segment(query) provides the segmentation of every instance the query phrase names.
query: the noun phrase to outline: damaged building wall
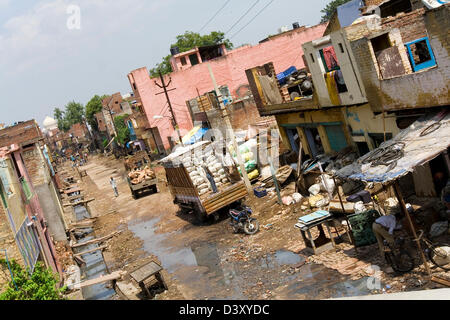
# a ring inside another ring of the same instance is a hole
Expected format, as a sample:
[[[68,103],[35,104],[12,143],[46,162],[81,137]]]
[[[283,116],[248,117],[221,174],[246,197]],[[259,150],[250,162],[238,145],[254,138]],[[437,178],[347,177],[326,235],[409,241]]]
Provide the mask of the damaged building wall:
[[[448,105],[448,95],[450,84],[450,76],[447,33],[449,20],[449,6],[445,5],[437,9],[427,10],[420,9],[406,14],[402,13],[394,17],[383,20],[380,31],[371,31],[363,24],[345,29],[351,41],[351,46],[360,70],[365,88],[367,93],[367,97],[375,111],[380,112],[384,109],[388,111]],[[404,67],[404,72],[400,71],[400,75],[385,79],[380,70],[373,45],[373,37],[384,32],[388,32],[392,47],[397,45],[400,57],[393,60],[392,68],[396,68],[395,63],[401,61],[397,68]],[[436,65],[416,72],[412,68],[405,45],[409,41],[422,39],[426,35],[429,41]]]
[[[346,124],[346,120],[339,107],[327,110],[300,112],[278,115],[276,117],[283,143],[285,147],[291,150],[295,149],[292,145],[288,134],[288,130],[296,130],[304,147],[305,153],[310,156],[315,156],[311,139],[316,138],[309,135],[308,131],[311,130],[317,131],[325,153],[337,152],[340,147],[350,146],[354,144],[352,140],[351,135]]]
[[[264,42],[254,46],[246,46],[230,51],[226,55],[207,62],[195,65],[188,69],[170,74],[172,81],[170,88],[177,88],[169,93],[181,131],[184,136],[192,127],[192,120],[186,105],[186,101],[198,96],[197,88],[201,94],[214,90],[208,69],[208,64],[210,64],[216,78],[218,86],[227,85],[233,98],[238,98],[241,85],[248,85],[245,70],[258,65],[262,65],[273,60],[277,72],[281,72],[294,65],[298,68],[304,68],[301,44],[321,36],[326,28],[326,23],[308,28],[301,28],[278,35]],[[165,146],[169,147],[168,137],[173,135],[174,131],[169,121],[160,120],[157,124],[153,116],[165,111],[166,99],[164,95],[155,95],[162,91],[154,82],[155,80],[159,83],[158,79],[150,79],[147,67],[130,72],[129,79],[134,91],[139,91],[135,95],[140,97],[151,127],[158,125]],[[165,81],[169,82],[169,76],[165,76]],[[168,115],[167,111],[164,115]]]
[[[45,159],[38,145],[36,144],[31,147],[23,150],[22,157],[33,185],[37,194],[47,222],[51,235],[58,241],[67,241],[65,226],[63,215],[63,210],[59,199],[56,193],[56,189],[52,180],[49,169],[45,163]]]

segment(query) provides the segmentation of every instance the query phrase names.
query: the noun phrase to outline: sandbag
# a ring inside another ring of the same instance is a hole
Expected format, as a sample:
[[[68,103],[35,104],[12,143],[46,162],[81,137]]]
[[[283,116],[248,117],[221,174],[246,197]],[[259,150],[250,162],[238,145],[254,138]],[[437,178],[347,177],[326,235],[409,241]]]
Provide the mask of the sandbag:
[[[294,193],[292,196],[293,200],[294,198],[295,203],[300,203],[302,202],[304,198],[301,194],[297,193]]]
[[[209,185],[205,183],[204,183],[197,187],[199,189],[197,190],[202,190],[210,188],[209,187]]]

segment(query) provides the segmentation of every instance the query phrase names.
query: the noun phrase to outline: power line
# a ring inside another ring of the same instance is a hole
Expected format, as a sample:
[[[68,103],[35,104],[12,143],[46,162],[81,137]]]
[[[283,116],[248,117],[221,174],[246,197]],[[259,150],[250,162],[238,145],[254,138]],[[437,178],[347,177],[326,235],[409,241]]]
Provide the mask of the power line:
[[[245,25],[238,31],[232,36],[229,38],[231,39],[241,32],[244,29],[252,22],[271,4],[276,0],[271,0],[266,6],[261,9],[263,10],[261,10]]]
[[[231,0],[228,0],[213,16],[198,32],[199,33],[216,17],[225,7]]]
[[[250,6],[250,7],[237,21],[229,30],[224,33],[227,34],[242,20],[254,7],[258,4],[260,0],[257,0],[254,4]]]

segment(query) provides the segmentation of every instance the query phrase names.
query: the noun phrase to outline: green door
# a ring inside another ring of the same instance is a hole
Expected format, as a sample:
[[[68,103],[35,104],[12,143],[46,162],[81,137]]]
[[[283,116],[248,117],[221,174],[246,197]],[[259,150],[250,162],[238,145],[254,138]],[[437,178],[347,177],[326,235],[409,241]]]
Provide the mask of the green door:
[[[346,138],[343,130],[341,125],[325,125],[325,127],[330,145],[332,150],[338,152],[347,147],[348,146]]]

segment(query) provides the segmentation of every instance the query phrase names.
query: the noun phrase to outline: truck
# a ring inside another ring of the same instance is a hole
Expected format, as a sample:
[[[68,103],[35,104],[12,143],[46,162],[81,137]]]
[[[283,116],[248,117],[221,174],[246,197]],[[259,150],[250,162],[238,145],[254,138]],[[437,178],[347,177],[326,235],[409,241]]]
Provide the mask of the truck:
[[[126,158],[124,162],[124,166],[127,173],[127,180],[133,199],[138,199],[138,197],[144,193],[151,191],[153,193],[158,193],[157,183],[158,185],[158,180],[154,172],[150,170],[151,161],[148,155],[144,150]],[[132,179],[132,175],[141,176],[143,177],[140,179]]]
[[[173,197],[173,202],[179,206],[182,212],[188,213],[194,213],[201,222],[205,221],[209,216],[213,215],[215,220],[219,218],[218,211],[221,209],[236,203],[240,202],[248,196],[248,192],[244,182],[241,177],[234,162],[229,167],[223,164],[217,163],[216,168],[219,172],[225,172],[226,179],[222,179],[217,184],[217,191],[215,194],[211,188],[205,189],[205,185],[212,186],[205,179],[203,184],[199,186],[194,175],[196,170],[184,161],[182,160],[190,157],[194,158],[196,154],[201,154],[203,158],[213,158],[207,155],[214,148],[209,148],[209,152],[204,150],[213,145],[207,141],[203,141],[188,147],[181,148],[159,162],[165,169],[168,187]],[[201,167],[201,163],[196,166]]]

